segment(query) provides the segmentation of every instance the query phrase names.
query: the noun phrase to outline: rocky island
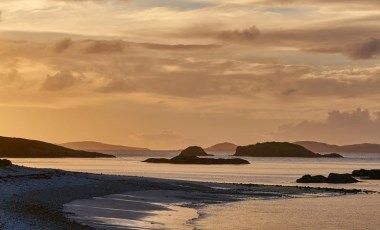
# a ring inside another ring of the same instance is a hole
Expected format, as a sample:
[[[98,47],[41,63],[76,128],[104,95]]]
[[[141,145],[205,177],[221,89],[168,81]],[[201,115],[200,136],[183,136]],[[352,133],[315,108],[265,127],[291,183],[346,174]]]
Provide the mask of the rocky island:
[[[115,157],[112,155],[94,152],[81,151],[75,150],[60,146],[40,141],[18,138],[4,137],[0,137],[0,157],[3,158],[86,158]]]
[[[354,170],[352,173],[352,174],[354,177],[358,177],[363,179],[380,180],[380,169],[373,169],[369,170],[361,169],[359,170]]]
[[[235,156],[261,157],[292,157],[315,158],[319,158],[323,157],[332,158],[341,158],[342,156],[338,154],[334,153],[330,154],[322,155],[311,151],[302,146],[296,144],[285,142],[266,142],[264,143],[258,143],[253,145],[243,146],[238,146],[234,155]]]
[[[184,156],[188,157],[193,156],[213,156],[212,154],[208,154],[204,149],[198,146],[191,146],[180,152],[179,156],[184,157]]]
[[[325,183],[338,184],[355,183],[359,182],[358,180],[351,176],[353,175],[349,174],[345,174],[331,173],[327,176],[329,177],[326,177],[322,175],[310,176],[312,175],[305,175],[299,179],[296,180],[297,183]]]
[[[142,162],[153,163],[158,163],[181,164],[205,164],[209,165],[214,164],[233,164],[237,165],[242,164],[250,164],[249,161],[242,159],[238,158],[228,159],[217,158],[219,159],[213,158],[202,158],[198,156],[211,156],[205,152],[201,147],[195,146],[191,146],[182,151],[179,155],[174,157],[170,159],[164,158],[150,158]]]

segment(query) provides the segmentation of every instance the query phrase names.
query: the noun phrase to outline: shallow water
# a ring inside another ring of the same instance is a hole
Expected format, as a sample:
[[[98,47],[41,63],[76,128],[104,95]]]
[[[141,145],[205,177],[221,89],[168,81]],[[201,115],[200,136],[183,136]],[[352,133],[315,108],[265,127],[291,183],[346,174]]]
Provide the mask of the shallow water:
[[[200,229],[210,230],[213,229],[244,229],[267,230],[282,229],[303,230],[307,229],[312,230],[344,230],[354,230],[359,229],[374,230],[379,229],[380,223],[380,195],[377,194],[373,195],[352,195],[333,197],[303,198],[289,199],[261,200],[251,200],[220,205],[212,205],[202,209],[203,217],[196,221],[195,224]]]

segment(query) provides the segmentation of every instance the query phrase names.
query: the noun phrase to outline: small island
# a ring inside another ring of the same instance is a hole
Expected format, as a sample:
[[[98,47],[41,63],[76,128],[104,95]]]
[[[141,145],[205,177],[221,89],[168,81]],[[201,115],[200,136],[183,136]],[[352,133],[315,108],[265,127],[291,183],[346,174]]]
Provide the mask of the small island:
[[[357,177],[364,179],[376,180],[380,180],[380,169],[372,169],[368,170],[364,169],[359,169],[361,170],[355,170],[352,172],[352,176]]]
[[[195,146],[191,146],[182,151],[179,155],[174,157],[170,159],[164,158],[149,158],[142,162],[151,163],[158,163],[181,164],[202,164],[206,165],[219,164],[230,164],[237,165],[246,164],[250,164],[249,161],[243,159],[237,158],[227,159],[217,158],[219,159],[213,158],[202,158],[198,156],[211,156],[205,152],[201,147]]]
[[[212,154],[208,154],[204,149],[198,146],[191,146],[181,151],[182,152],[178,155],[183,157],[186,156],[188,157],[193,156],[213,156]]]
[[[4,137],[0,137],[0,157],[3,158],[103,158],[116,157],[108,154],[75,150],[53,144],[35,140],[31,140],[19,138]]]
[[[305,175],[295,181],[298,183],[321,183],[340,184],[355,183],[359,182],[358,180],[351,176],[353,175],[349,174],[345,174],[331,173],[327,176],[329,177],[326,177],[322,175],[310,176],[312,175]]]
[[[264,143],[258,143],[253,145],[243,146],[238,146],[234,155],[235,156],[261,157],[291,157],[312,158],[342,158],[342,156],[336,153],[328,154],[324,155],[312,152],[304,147],[296,144],[285,142],[266,142]]]

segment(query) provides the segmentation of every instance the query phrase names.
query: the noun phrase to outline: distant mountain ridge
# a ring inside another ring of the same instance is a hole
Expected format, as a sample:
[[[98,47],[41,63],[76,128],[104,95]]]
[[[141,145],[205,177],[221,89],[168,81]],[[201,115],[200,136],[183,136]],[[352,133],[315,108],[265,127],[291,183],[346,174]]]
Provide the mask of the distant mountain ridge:
[[[82,141],[78,142],[71,142],[60,144],[58,145],[65,147],[77,150],[92,151],[150,151],[150,149],[146,148],[132,147],[120,145],[115,145],[92,141]]]
[[[209,147],[204,150],[209,151],[210,151],[219,152],[217,151],[224,152],[235,152],[237,147],[237,145],[229,142],[222,142],[224,143],[219,143]]]
[[[380,153],[380,144],[376,144],[364,143],[360,144],[344,145],[332,145],[320,142],[310,141],[298,141],[293,144],[297,144],[302,146],[314,152],[327,152],[348,153]]]
[[[87,158],[110,157],[116,157],[112,155],[94,152],[81,151],[75,150],[57,145],[45,142],[20,138],[6,137],[0,137],[0,157],[3,158],[66,158]]]

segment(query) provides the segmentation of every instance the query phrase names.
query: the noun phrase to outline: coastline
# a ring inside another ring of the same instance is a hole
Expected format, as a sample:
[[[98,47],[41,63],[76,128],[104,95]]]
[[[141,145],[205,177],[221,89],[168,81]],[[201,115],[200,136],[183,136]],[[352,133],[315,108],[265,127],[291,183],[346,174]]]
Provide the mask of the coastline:
[[[151,199],[157,196],[151,203],[155,203],[163,195],[168,197],[167,205],[196,209],[203,207],[208,204],[218,204],[244,200],[250,198],[264,199],[321,196],[334,196],[338,195],[363,193],[363,191],[354,189],[352,190],[291,186],[244,184],[237,184],[202,182],[196,182],[151,178],[82,173],[51,169],[36,169],[17,166],[13,166],[5,172],[1,168],[0,179],[0,192],[1,196],[0,205],[0,229],[94,229],[93,227],[80,224],[69,217],[73,213],[65,213],[63,207],[70,202],[108,196],[112,194],[138,194],[143,199]],[[138,218],[143,218],[144,214]]]

